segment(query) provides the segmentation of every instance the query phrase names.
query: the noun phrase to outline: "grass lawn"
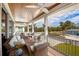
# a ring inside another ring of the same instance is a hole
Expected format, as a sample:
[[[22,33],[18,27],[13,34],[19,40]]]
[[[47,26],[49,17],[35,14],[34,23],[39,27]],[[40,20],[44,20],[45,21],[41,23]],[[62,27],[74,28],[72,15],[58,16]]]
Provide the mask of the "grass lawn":
[[[53,47],[54,48],[60,52],[66,55],[77,56],[79,56],[79,46],[77,46],[65,43],[60,43],[62,44],[59,44]]]
[[[49,45],[58,51],[66,55],[77,56],[79,56],[79,46],[71,45],[73,44],[64,43],[58,44],[54,46],[53,45],[52,43],[54,42],[50,41],[49,40]],[[63,36],[59,36],[63,34],[60,34],[63,32],[58,33],[60,32],[53,32],[48,34],[52,35],[50,36],[56,36],[58,38],[64,38]]]

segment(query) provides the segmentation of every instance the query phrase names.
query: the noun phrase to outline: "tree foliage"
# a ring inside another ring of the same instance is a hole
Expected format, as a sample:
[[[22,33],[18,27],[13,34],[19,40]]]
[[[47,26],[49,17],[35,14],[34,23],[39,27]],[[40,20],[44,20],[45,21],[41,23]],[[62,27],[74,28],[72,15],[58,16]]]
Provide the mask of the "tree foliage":
[[[73,22],[66,20],[68,21],[62,22],[60,22],[60,25],[56,27],[49,27],[49,32],[54,31],[64,31],[68,29],[69,29],[73,28],[71,29],[76,28],[76,26]]]
[[[49,32],[54,31],[65,31],[65,30],[73,28],[71,29],[76,28],[77,28],[75,24],[75,23],[72,22],[67,20],[67,21],[64,22],[60,22],[60,25],[56,27],[48,27],[48,30]],[[43,23],[43,27],[39,27],[35,26],[37,24],[34,24],[34,28],[35,32],[44,32],[44,25]],[[26,30],[27,32],[27,28],[26,26]],[[30,30],[32,29],[31,27]]]

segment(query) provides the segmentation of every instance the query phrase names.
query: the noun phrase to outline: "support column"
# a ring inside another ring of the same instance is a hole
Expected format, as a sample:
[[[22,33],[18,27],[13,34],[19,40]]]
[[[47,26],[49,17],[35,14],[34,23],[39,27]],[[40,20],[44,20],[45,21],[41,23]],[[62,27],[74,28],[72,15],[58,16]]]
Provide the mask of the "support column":
[[[34,22],[32,22],[32,32],[34,35]]]
[[[32,22],[32,37],[34,40],[34,22]]]
[[[29,23],[27,26],[27,33],[29,33]]]
[[[0,2],[0,56],[2,56],[2,44],[1,33],[1,16],[2,4]]]
[[[47,15],[45,15],[44,20],[44,29],[45,37],[45,41],[46,39],[48,43],[48,22]]]
[[[6,26],[6,38],[9,38],[9,15],[7,14]]]
[[[7,14],[5,22],[6,34],[5,33],[6,38],[9,38],[9,15],[7,13],[6,16]]]
[[[16,23],[14,21],[13,28],[14,34],[16,31]]]
[[[15,30],[14,27],[14,22],[12,20],[12,37],[15,31],[13,30]]]
[[[23,27],[23,32],[25,32],[25,27]]]

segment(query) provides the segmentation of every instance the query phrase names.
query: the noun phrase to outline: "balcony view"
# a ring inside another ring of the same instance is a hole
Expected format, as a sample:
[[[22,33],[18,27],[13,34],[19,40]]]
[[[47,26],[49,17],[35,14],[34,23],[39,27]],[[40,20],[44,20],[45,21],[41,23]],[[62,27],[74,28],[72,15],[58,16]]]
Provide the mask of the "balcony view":
[[[0,32],[1,32],[0,35],[1,36],[0,38],[1,40],[0,55],[5,56],[79,56],[79,7],[78,9],[79,4],[77,3],[1,3],[0,5],[3,7],[0,7],[1,10],[0,11],[1,18],[0,21],[0,27],[1,25]]]

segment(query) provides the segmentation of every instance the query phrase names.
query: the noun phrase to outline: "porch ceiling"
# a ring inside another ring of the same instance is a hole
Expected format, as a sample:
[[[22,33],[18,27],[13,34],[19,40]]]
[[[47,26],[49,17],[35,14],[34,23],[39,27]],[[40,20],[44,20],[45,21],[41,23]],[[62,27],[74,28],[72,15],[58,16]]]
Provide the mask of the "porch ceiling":
[[[39,8],[30,8],[24,7],[30,5],[34,5],[38,3],[9,3],[9,6],[11,10],[13,16],[15,20],[15,21],[24,22],[30,22],[28,21],[33,20],[39,17],[45,13],[41,11],[39,12],[38,13]],[[56,6],[60,4],[58,3],[46,3],[45,6],[49,11]],[[32,18],[32,16],[33,16],[33,17]]]

